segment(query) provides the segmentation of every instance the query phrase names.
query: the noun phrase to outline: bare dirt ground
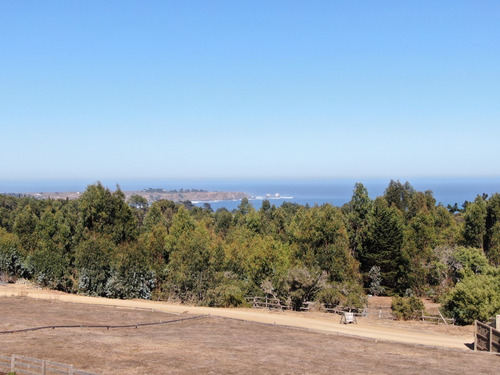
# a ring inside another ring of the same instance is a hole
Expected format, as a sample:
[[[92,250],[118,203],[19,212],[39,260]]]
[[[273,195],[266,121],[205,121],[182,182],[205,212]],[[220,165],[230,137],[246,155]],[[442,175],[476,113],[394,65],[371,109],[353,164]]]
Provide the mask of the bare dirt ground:
[[[211,317],[150,327],[112,329],[70,328],[0,335],[0,354],[6,355],[17,354],[71,364],[78,368],[104,374],[175,374],[196,373],[219,374],[328,374],[340,372],[355,374],[405,373],[410,374],[434,373],[457,374],[470,372],[488,374],[499,374],[500,357],[472,352],[464,344],[473,341],[468,327],[445,327],[446,332],[439,334],[432,331],[436,326],[421,323],[414,324],[398,323],[391,327],[371,321],[360,321],[358,325],[340,325],[338,315],[318,313],[280,313],[249,309],[213,309],[140,301],[110,300],[71,295],[16,285],[0,285],[0,331],[48,325],[77,324],[132,324],[165,321],[210,312]],[[430,337],[432,347],[419,345],[418,341]],[[156,311],[134,310],[135,307],[154,308]],[[245,321],[224,318],[231,316]],[[297,328],[281,327],[280,323]]]

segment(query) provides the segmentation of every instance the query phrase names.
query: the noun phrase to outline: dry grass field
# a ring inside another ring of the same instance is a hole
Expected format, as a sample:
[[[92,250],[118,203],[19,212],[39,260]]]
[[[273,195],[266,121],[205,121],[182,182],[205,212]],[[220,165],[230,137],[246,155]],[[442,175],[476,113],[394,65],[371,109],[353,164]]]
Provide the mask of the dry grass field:
[[[0,335],[0,354],[6,355],[17,354],[71,364],[78,368],[103,374],[326,374],[338,373],[359,374],[424,374],[429,373],[452,374],[498,374],[500,370],[500,357],[461,350],[429,348],[417,345],[396,344],[340,335],[313,332],[303,329],[296,329],[215,317],[210,317],[149,327],[111,329],[99,328],[77,328],[46,330]],[[0,331],[49,325],[94,324],[115,325],[165,321],[189,316],[189,314],[177,314],[70,303],[58,301],[38,300],[20,297],[1,297],[0,302]]]

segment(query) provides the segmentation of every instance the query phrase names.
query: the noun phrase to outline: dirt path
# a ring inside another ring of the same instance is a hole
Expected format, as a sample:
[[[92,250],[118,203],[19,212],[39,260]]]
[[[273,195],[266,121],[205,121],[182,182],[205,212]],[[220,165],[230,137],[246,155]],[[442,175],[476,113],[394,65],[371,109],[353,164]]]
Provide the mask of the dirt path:
[[[348,335],[383,341],[469,350],[466,345],[474,341],[471,334],[454,335],[419,331],[377,325],[360,319],[356,325],[346,325],[340,324],[338,315],[290,312],[275,312],[263,310],[240,308],[236,309],[200,307],[141,300],[123,300],[100,298],[69,294],[49,290],[39,289],[26,285],[2,284],[0,288],[0,297],[25,297],[37,299],[56,300],[67,302],[100,305],[110,305],[133,308],[145,308],[168,313],[210,314],[210,315],[256,322],[303,328],[324,333]]]

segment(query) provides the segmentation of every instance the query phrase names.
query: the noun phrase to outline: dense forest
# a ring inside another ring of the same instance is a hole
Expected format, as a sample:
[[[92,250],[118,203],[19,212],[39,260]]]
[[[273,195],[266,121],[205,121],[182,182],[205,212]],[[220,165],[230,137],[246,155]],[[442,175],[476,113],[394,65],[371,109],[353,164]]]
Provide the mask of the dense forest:
[[[99,183],[89,186],[78,200],[39,200],[32,198],[0,195],[0,276],[4,281],[27,278],[43,286],[68,292],[115,298],[137,298],[170,300],[214,306],[236,306],[244,304],[245,296],[269,296],[298,309],[307,301],[357,308],[364,306],[367,294],[378,295],[423,296],[442,302],[444,312],[464,325],[476,319],[484,320],[500,311],[500,194],[478,195],[474,201],[447,207],[437,204],[431,191],[418,192],[407,182],[391,181],[383,195],[372,200],[364,186],[358,182],[354,187],[352,199],[342,207],[327,205],[310,207],[286,202],[277,208],[265,199],[257,211],[245,198],[233,213],[221,208],[214,213],[208,204],[199,209],[188,202],[179,203],[163,200],[150,204],[141,196],[133,196],[127,201],[119,188],[113,192]]]

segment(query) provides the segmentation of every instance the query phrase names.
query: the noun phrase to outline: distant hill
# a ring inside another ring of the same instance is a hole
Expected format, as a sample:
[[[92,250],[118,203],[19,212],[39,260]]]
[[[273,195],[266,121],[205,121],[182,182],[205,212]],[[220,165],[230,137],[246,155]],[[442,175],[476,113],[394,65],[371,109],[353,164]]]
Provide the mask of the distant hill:
[[[158,201],[162,199],[169,200],[176,202],[188,201],[211,201],[234,200],[239,200],[243,198],[250,198],[249,194],[242,192],[229,192],[209,191],[194,189],[188,189],[172,190],[168,191],[163,189],[154,189],[150,188],[139,191],[123,191],[127,199],[134,195],[142,196],[150,202]],[[40,199],[78,199],[83,192],[41,192],[37,193],[21,194],[24,196],[29,196]]]

